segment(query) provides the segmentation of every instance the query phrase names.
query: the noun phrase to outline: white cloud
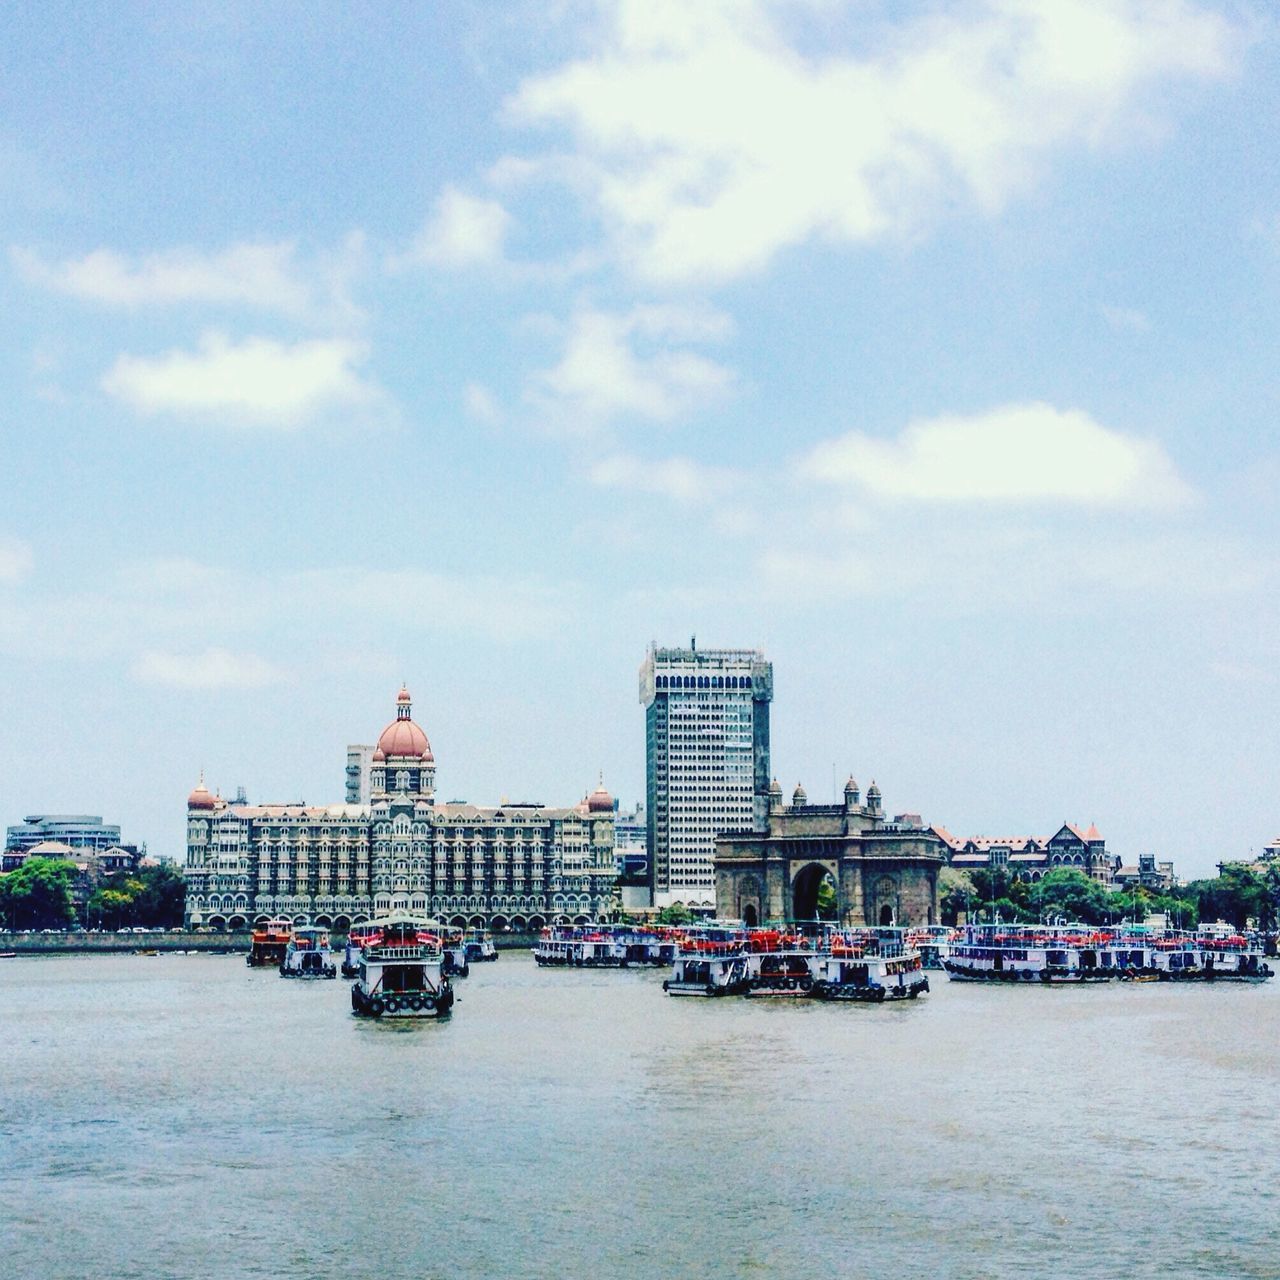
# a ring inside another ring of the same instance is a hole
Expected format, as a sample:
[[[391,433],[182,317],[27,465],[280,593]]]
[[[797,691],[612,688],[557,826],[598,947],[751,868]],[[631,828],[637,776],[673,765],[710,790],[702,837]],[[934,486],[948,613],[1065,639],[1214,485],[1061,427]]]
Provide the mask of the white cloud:
[[[463,402],[465,411],[474,421],[490,426],[496,425],[503,420],[503,412],[501,406],[492,393],[482,384],[471,382],[464,387]]]
[[[1033,183],[1055,149],[1148,136],[1163,93],[1175,80],[1217,78],[1229,72],[1243,38],[1227,19],[1187,0],[989,0],[944,10],[895,26],[856,16],[860,6],[832,6],[822,0],[773,7],[762,0],[620,0],[594,55],[524,82],[508,104],[509,118],[525,125],[563,125],[573,137],[576,157],[548,156],[542,166],[553,176],[572,173],[574,188],[586,191],[616,237],[620,256],[643,275],[656,280],[722,279],[760,268],[780,249],[816,238],[855,243],[918,233],[947,210],[965,204],[992,215]],[[785,17],[807,7],[832,53],[810,54],[787,42]]]
[[[197,653],[180,654],[150,650],[142,654],[132,668],[132,676],[141,683],[193,690],[226,689],[254,689],[281,682],[285,677],[281,670],[261,657],[251,653],[236,653],[224,648],[211,647]]]
[[[349,284],[364,262],[363,236],[354,232],[338,251],[301,260],[295,242],[244,242],[213,253],[182,247],[133,259],[109,249],[98,249],[80,258],[51,263],[30,249],[11,247],[10,256],[15,268],[29,282],[75,298],[125,308],[187,304],[243,307],[275,313],[308,324],[343,324],[358,321],[363,315],[349,297]]]
[[[361,378],[355,368],[367,357],[365,344],[345,339],[323,339],[286,343],[258,336],[235,343],[219,332],[205,333],[196,352],[175,350],[154,358],[122,355],[101,381],[104,391],[143,412],[209,417],[225,423],[292,428],[327,412],[371,410],[386,403],[382,390]]]
[[[511,222],[510,216],[499,201],[471,195],[453,186],[447,186],[437,199],[431,215],[408,254],[394,262],[395,266],[417,263],[448,268],[460,268],[489,264],[501,260],[506,236]]]
[[[1164,508],[1186,504],[1194,495],[1158,442],[1126,435],[1099,425],[1085,413],[1034,402],[1004,406],[973,416],[943,416],[910,424],[896,440],[880,440],[856,431],[817,446],[800,465],[804,477],[853,489],[874,497],[927,502],[1066,503],[1103,507]]]
[[[1100,312],[1112,330],[1141,334],[1149,332],[1151,327],[1149,317],[1139,309],[1103,305]]]
[[[562,358],[556,366],[533,377],[528,397],[539,410],[559,424],[572,429],[589,430],[616,417],[629,416],[667,421],[695,412],[725,397],[735,380],[729,369],[677,343],[711,341],[725,336],[729,321],[720,313],[699,307],[639,306],[624,314],[582,308],[571,319]]]
[[[706,503],[724,494],[735,482],[735,474],[727,469],[707,466],[685,457],[646,460],[629,455],[612,455],[596,461],[588,469],[589,480],[598,486],[660,495],[684,504]]]
[[[30,572],[33,562],[33,557],[30,545],[18,539],[7,537],[0,537],[0,584],[15,584],[23,580]]]

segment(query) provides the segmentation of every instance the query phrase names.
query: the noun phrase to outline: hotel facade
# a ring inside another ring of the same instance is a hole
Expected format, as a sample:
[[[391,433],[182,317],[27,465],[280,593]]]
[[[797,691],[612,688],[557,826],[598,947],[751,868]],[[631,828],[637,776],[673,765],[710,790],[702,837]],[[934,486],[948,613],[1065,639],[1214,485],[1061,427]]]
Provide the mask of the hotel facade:
[[[435,759],[424,730],[412,719],[410,695],[401,689],[394,718],[382,733],[369,761],[369,803],[319,806],[228,803],[200,783],[187,799],[187,927],[243,928],[277,915],[342,930],[391,910],[402,910],[459,924],[518,930],[539,929],[551,922],[593,919],[612,908],[615,894],[613,799],[602,786],[571,808],[550,808],[537,804],[506,804],[491,807],[435,802]]]

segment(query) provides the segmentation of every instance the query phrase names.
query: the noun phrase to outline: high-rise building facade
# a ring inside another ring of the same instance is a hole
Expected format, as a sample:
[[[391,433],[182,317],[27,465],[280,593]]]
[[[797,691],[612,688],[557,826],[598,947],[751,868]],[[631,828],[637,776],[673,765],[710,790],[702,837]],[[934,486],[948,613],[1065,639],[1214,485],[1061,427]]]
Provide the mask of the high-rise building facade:
[[[371,783],[372,759],[375,748],[373,744],[350,744],[347,748],[347,762],[345,774],[346,804],[365,805],[371,803]]]
[[[650,647],[640,671],[640,699],[646,711],[647,841],[653,906],[715,904],[714,848],[718,832],[761,828],[767,817],[770,784],[769,707],[773,694],[773,667],[759,650],[697,649],[695,640],[686,648]]]

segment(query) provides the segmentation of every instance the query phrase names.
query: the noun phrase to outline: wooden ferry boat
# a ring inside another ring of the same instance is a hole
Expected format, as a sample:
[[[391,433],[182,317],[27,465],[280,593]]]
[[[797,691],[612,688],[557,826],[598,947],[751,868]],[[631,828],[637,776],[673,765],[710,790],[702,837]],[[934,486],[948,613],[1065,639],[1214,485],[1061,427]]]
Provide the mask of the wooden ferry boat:
[[[907,931],[905,937],[906,945],[918,951],[920,955],[922,967],[927,970],[943,970],[943,962],[953,941],[959,936],[959,932],[949,926],[936,925],[934,926],[921,926]]]
[[[782,996],[789,997],[808,996],[815,988],[814,968],[819,955],[807,949],[789,949],[763,952],[749,952],[749,980],[746,995],[753,997],[767,997]]]
[[[442,955],[443,972],[446,977],[457,977],[464,978],[469,975],[469,962],[464,929],[458,926],[447,925],[442,922],[433,920],[422,923],[425,932],[435,935],[438,940]]]
[[[558,925],[543,929],[533,953],[536,964],[545,967],[591,967],[619,968],[625,965],[625,952],[609,934],[596,925],[567,926]]]
[[[328,929],[318,926],[299,926],[294,929],[279,967],[280,975],[287,978],[319,978],[332,979],[337,977],[337,966],[331,961]]]
[[[454,1001],[453,987],[444,972],[443,955],[439,937],[424,927],[425,922],[403,914],[376,920],[377,933],[365,946],[351,991],[352,1010],[357,1016],[377,1018],[442,1017],[451,1011]]]
[[[887,1000],[915,999],[929,990],[922,954],[899,929],[883,929],[833,932],[825,941],[823,954],[816,958],[813,996],[822,1000],[881,1003]]]
[[[341,976],[346,979],[354,979],[358,974],[360,961],[363,957],[364,951],[370,940],[379,935],[379,929],[367,923],[353,925],[349,929],[340,967]]]
[[[277,917],[269,920],[252,932],[250,950],[246,957],[246,964],[251,967],[278,967],[284,959],[285,953],[292,935],[293,925],[292,921],[285,917]]]
[[[742,940],[698,940],[694,945],[681,948],[674,960],[672,975],[663,982],[663,988],[669,995],[714,997],[747,993],[751,982],[750,957]]]
[[[464,942],[464,954],[466,963],[479,962],[490,962],[498,960],[498,951],[492,938],[486,929],[475,927],[466,930]]]
[[[1202,927],[1196,934],[1167,934],[1149,943],[1150,966],[1161,981],[1262,982],[1274,977],[1274,971],[1266,963],[1263,951],[1245,936],[1210,925]]]
[[[993,923],[966,926],[960,939],[951,946],[943,965],[951,981],[1030,983],[1057,985],[1107,981],[1116,975],[1112,967],[1102,965],[1102,945],[1109,937],[1086,925],[1046,926]]]

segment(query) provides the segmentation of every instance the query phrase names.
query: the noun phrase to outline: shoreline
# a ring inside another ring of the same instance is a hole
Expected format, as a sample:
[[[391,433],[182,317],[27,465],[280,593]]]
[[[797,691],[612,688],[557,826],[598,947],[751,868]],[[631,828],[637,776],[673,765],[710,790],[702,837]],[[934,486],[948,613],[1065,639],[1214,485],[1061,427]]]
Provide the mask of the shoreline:
[[[248,931],[212,934],[178,930],[157,933],[133,934],[99,933],[25,934],[0,932],[0,953],[13,953],[17,956],[51,954],[134,954],[141,951],[172,952],[202,952],[214,954],[248,954],[252,934]],[[536,943],[536,936],[529,934],[511,934],[493,938],[498,951],[529,949]],[[345,943],[345,935],[332,935],[333,950],[341,950]]]

